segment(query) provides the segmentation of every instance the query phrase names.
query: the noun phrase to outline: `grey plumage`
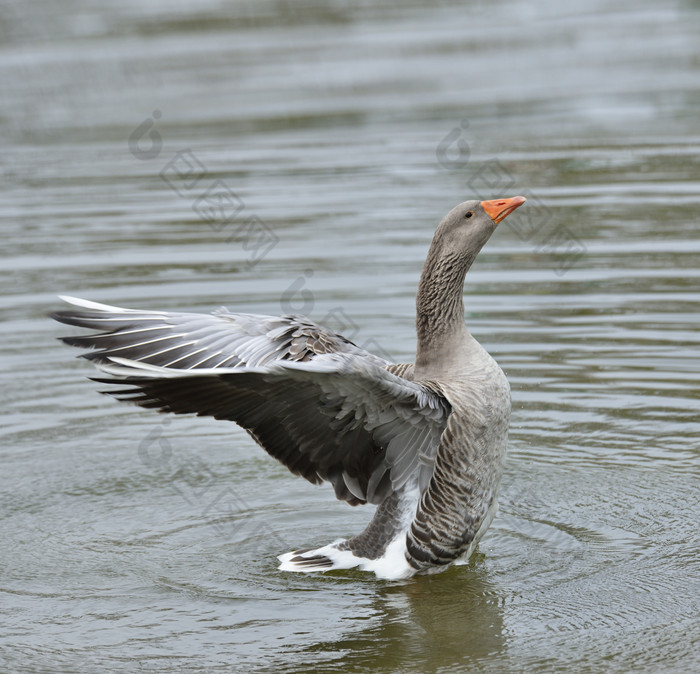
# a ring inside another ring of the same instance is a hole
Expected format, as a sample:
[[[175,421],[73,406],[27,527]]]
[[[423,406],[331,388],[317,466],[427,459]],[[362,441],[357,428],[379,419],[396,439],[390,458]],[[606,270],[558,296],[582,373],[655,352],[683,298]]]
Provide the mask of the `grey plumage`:
[[[381,503],[393,489],[398,489],[423,462],[430,474],[437,442],[449,416],[449,405],[430,389],[393,375],[384,368],[389,363],[367,352],[342,337],[302,317],[289,316],[280,318],[230,313],[223,309],[211,315],[135,311],[76,301],[88,310],[59,312],[52,316],[63,323],[106,330],[96,335],[62,338],[67,344],[94,349],[84,355],[112,377],[97,379],[103,383],[128,385],[124,388],[106,391],[118,399],[176,414],[191,413],[235,421],[248,431],[258,443],[293,472],[316,484],[326,479],[333,484],[337,497],[351,503]]]
[[[471,551],[493,515],[504,456],[510,404],[508,383],[499,367],[466,330],[461,292],[466,272],[501,218],[525,200],[520,197],[500,202],[465,202],[449,213],[438,227],[425,264],[417,297],[417,363],[390,364],[341,336],[301,316],[274,317],[219,311],[209,315],[124,309],[66,297],[76,308],[53,314],[55,320],[100,332],[62,338],[65,343],[90,350],[84,355],[107,375],[96,380],[121,387],[107,391],[118,399],[165,412],[205,415],[237,422],[270,454],[310,483],[331,482],[337,497],[353,505],[370,502],[379,506],[372,523],[358,536],[322,549],[289,553],[281,568],[323,570],[359,565],[387,578],[438,571]],[[378,563],[388,559],[395,543],[400,544],[404,561],[396,571]]]

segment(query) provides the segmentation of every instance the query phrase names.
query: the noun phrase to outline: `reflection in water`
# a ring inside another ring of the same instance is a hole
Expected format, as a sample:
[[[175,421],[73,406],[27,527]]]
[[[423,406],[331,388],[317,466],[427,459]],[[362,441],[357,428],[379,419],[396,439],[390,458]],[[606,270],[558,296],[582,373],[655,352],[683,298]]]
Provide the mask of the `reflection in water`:
[[[106,6],[76,0],[68,13],[46,2],[6,2],[2,13],[0,207],[4,257],[0,272],[0,509],[4,545],[0,546],[0,669],[31,671],[217,671],[365,671],[697,671],[700,560],[697,389],[700,342],[697,158],[700,154],[698,4],[593,0],[575,11],[563,3],[502,2],[433,4],[310,0],[174,5],[155,0]],[[307,312],[361,344],[402,361],[413,357],[415,287],[437,219],[452,205],[480,193],[495,198],[524,192],[530,210],[497,231],[471,272],[465,296],[469,328],[505,369],[513,389],[513,415],[500,512],[470,565],[401,584],[382,583],[359,574],[304,576],[277,572],[275,554],[359,531],[371,514],[333,501],[331,492],[288,475],[236,428],[203,419],[171,418],[169,424],[96,395],[88,368],[53,340],[63,332],[46,319],[61,292],[123,306],[206,311],[221,306],[258,313]]]
[[[367,627],[351,631],[335,641],[320,641],[305,649],[309,654],[322,653],[327,662],[333,662],[333,654],[342,654],[342,660],[337,661],[338,671],[365,666],[369,663],[378,668],[404,668],[410,671],[433,671],[439,667],[458,665],[465,667],[475,665],[493,653],[502,652],[504,645],[502,611],[498,594],[488,581],[485,567],[477,554],[469,564],[434,576],[417,577],[408,582],[397,584],[382,584],[375,590],[375,598],[371,605],[373,615]]]

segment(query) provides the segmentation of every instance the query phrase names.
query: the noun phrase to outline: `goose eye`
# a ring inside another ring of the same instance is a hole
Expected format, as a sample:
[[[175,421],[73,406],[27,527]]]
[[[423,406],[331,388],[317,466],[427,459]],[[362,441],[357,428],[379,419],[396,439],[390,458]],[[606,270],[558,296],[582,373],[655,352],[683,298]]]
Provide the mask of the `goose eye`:
[[[472,217],[473,216],[473,212],[470,211],[465,214],[465,218],[468,219]]]

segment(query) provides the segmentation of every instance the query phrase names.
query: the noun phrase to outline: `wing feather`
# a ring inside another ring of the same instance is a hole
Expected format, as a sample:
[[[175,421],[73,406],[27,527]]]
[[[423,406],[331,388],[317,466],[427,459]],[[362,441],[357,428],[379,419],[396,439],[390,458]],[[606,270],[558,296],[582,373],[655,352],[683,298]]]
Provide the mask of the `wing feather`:
[[[379,503],[413,477],[427,488],[441,436],[452,408],[439,390],[414,381],[411,364],[394,365],[362,349],[341,336],[299,316],[274,317],[231,313],[223,309],[211,315],[130,310],[66,297],[77,308],[52,315],[59,322],[105,331],[97,334],[62,338],[67,344],[92,349],[83,355],[109,376],[96,381],[122,385],[107,392],[119,399],[148,408],[179,414],[189,413],[234,421],[243,427],[264,449],[294,472],[314,483],[330,481],[338,498],[353,504],[366,502]]]

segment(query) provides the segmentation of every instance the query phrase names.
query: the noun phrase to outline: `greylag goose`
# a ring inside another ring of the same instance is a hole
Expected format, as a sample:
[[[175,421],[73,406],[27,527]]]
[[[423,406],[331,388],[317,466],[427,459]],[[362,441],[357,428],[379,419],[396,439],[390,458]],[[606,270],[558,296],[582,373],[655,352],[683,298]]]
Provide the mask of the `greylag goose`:
[[[510,412],[510,388],[503,371],[466,328],[462,295],[466,273],[500,221],[526,201],[520,196],[488,201],[468,200],[448,212],[437,228],[424,265],[417,292],[417,350],[415,363],[390,363],[302,316],[271,317],[218,310],[210,315],[126,309],[63,296],[74,308],[51,315],[60,322],[99,331],[93,334],[61,338],[69,345],[91,349],[83,355],[107,375],[96,380],[122,386],[109,392],[118,399],[163,412],[204,415],[237,422],[271,455],[311,483],[331,482],[337,498],[353,505],[369,503],[378,506],[372,520],[361,534],[314,549],[299,550],[279,556],[281,570],[305,572],[357,568],[375,573],[378,578],[395,579],[438,572],[467,560],[493,518],[505,454]]]

